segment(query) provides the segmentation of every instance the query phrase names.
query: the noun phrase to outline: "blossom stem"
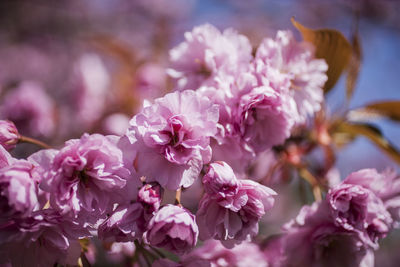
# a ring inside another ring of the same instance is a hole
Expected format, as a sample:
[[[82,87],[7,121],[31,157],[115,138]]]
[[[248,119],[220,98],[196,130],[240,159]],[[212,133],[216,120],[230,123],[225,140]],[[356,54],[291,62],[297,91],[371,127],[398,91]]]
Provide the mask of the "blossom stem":
[[[51,148],[52,147],[43,142],[33,138],[21,135],[20,134],[19,141],[21,143],[29,143],[34,144],[42,148],[47,149]]]
[[[268,185],[271,180],[272,179],[275,172],[276,171],[285,164],[284,163],[282,160],[278,160],[274,165],[269,168],[268,172],[264,177],[261,182],[262,184],[267,185]]]
[[[152,264],[151,263],[149,258],[148,258],[146,253],[142,253],[141,255],[142,255],[148,267],[151,267]]]
[[[162,258],[166,258],[166,256],[158,249],[154,247],[150,247],[158,256]]]
[[[144,247],[136,240],[134,242],[136,249],[134,257],[135,262],[137,259],[138,261],[139,254],[141,255],[144,260],[145,260],[147,265],[150,267],[151,265],[151,261],[152,261],[159,258],[159,257],[148,250]]]
[[[87,258],[85,253],[83,252],[82,252],[80,257],[82,264],[83,267],[91,267],[91,265]]]
[[[180,187],[176,192],[175,199],[175,203],[176,205],[180,205],[181,203],[181,194],[182,190]]]
[[[298,169],[299,171],[300,176],[304,179],[311,185],[314,197],[316,201],[318,201],[322,200],[322,195],[320,186],[317,180],[306,168],[302,167]]]

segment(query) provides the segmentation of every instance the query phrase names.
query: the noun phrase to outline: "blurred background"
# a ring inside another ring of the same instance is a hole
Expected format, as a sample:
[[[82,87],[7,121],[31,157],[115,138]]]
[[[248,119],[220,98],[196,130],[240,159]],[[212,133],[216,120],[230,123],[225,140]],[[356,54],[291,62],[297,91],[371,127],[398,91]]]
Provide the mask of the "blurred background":
[[[0,0],[0,112],[1,116],[13,119],[22,134],[36,137],[54,145],[61,145],[66,139],[79,137],[83,132],[111,134],[123,134],[130,117],[138,111],[143,100],[161,96],[172,89],[172,83],[165,73],[168,63],[168,50],[184,40],[184,33],[199,24],[210,23],[221,29],[232,27],[248,37],[255,47],[264,37],[274,37],[278,29],[289,29],[295,32],[297,38],[301,41],[301,37],[289,20],[293,16],[304,25],[313,29],[330,28],[339,30],[348,38],[357,24],[362,48],[362,65],[350,108],[356,108],[378,100],[400,100],[399,76],[400,60],[400,1],[394,0],[268,0],[106,0],[86,1],[64,0],[54,1],[32,0]],[[375,168],[380,171],[388,167],[400,170],[394,161],[364,138],[359,138],[338,152],[337,165],[341,178],[360,168]],[[380,251],[376,254],[377,260],[376,266],[391,266],[400,259],[396,249],[400,245],[399,232],[384,240]],[[343,114],[345,106],[345,82],[343,77],[327,95],[327,108],[330,115]],[[383,119],[373,122],[396,147],[400,147],[400,127],[394,122]],[[37,148],[28,145],[13,152],[16,156],[25,156]],[[294,212],[285,216],[283,222],[298,212],[298,206]],[[30,124],[34,119],[41,123]]]

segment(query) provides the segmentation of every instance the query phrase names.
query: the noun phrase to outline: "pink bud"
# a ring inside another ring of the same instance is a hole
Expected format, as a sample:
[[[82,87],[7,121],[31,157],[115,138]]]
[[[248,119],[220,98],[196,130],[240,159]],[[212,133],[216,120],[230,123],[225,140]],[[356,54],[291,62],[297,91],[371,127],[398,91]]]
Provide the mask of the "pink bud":
[[[151,184],[147,184],[145,185],[139,190],[138,195],[138,201],[142,203],[145,207],[149,214],[150,213],[151,213],[158,210],[160,206],[161,202],[162,189],[158,183],[155,183]]]
[[[0,143],[5,149],[9,151],[13,149],[18,142],[19,138],[19,134],[17,129],[13,122],[6,120],[0,120]]]
[[[195,220],[195,216],[185,209],[181,207],[173,205],[166,205],[158,211],[149,223],[148,230],[145,234],[145,237],[148,243],[153,246],[160,247],[181,255],[191,250],[196,245],[199,232]]]

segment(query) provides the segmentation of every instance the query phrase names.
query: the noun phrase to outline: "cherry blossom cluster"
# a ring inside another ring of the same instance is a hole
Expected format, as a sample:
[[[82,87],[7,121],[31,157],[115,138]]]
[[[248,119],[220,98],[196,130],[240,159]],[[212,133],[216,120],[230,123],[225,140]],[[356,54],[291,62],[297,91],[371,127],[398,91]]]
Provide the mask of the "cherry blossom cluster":
[[[398,226],[399,220],[399,211],[400,203],[398,199],[400,192],[400,179],[392,172],[379,173],[374,169],[364,169],[351,174],[339,184],[331,188],[323,201],[314,203],[310,206],[304,206],[295,219],[284,225],[282,235],[271,240],[267,245],[265,249],[267,260],[272,266],[335,266],[339,265],[346,266],[374,266],[374,255],[373,251],[379,248],[378,241],[386,236],[393,228]],[[301,258],[301,263],[297,260]]]
[[[340,183],[330,188],[324,199],[302,209],[296,218],[283,226],[282,233],[259,246],[252,242],[259,234],[259,222],[274,206],[277,193],[269,187],[248,178],[249,169],[260,156],[285,142],[296,127],[307,124],[323,104],[323,86],[327,79],[327,65],[324,60],[315,58],[313,45],[305,42],[298,42],[290,31],[279,31],[274,38],[265,38],[254,51],[247,37],[230,28],[222,32],[207,23],[185,34],[185,40],[170,51],[170,66],[167,71],[174,82],[174,90],[159,98],[144,101],[142,109],[131,118],[124,135],[83,134],[79,139],[70,139],[61,147],[38,150],[26,159],[16,159],[8,153],[25,138],[19,132],[30,132],[35,136],[45,136],[54,130],[54,119],[49,115],[53,105],[37,84],[25,83],[6,97],[0,108],[3,119],[0,124],[0,263],[15,266],[38,266],[77,265],[79,261],[93,261],[91,253],[97,241],[121,254],[138,255],[152,260],[153,266],[330,266],[373,266],[373,250],[378,249],[378,241],[400,223],[400,181],[394,172],[379,173],[372,169],[355,172]],[[97,116],[104,103],[96,102],[97,96],[88,89],[77,115],[88,121]],[[182,197],[192,188],[201,193],[197,207],[187,207]],[[79,67],[92,64],[97,58],[89,57],[84,59]],[[178,261],[169,259],[163,251],[180,256]],[[82,82],[91,83],[88,75]],[[167,199],[171,192],[175,199]]]

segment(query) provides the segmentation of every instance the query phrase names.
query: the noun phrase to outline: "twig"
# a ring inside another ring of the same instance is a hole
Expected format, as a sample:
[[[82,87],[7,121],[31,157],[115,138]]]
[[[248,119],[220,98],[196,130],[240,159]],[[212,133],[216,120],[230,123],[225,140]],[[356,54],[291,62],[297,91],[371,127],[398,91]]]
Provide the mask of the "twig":
[[[162,258],[166,258],[166,256],[158,249],[154,247],[150,247],[158,256]]]
[[[91,265],[87,258],[85,253],[83,252],[82,251],[80,258],[82,262],[82,266],[85,267],[91,267]]]
[[[176,205],[180,205],[181,203],[181,194],[182,190],[180,187],[176,192],[175,199],[175,203]]]
[[[320,186],[317,179],[305,168],[304,167],[300,167],[298,170],[301,177],[304,179],[311,185],[314,197],[316,201],[318,201],[322,200],[322,195]]]
[[[33,138],[24,136],[21,135],[19,138],[19,142],[22,143],[29,143],[34,144],[45,149],[49,149],[52,147],[43,142]]]

